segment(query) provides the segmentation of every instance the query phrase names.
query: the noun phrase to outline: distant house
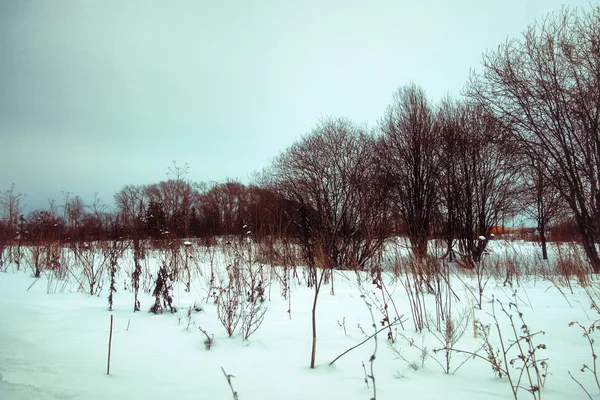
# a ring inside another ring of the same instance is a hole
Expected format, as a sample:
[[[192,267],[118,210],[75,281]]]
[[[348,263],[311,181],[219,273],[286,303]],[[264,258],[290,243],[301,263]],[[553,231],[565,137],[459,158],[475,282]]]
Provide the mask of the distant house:
[[[501,235],[505,233],[504,227],[502,226],[496,226],[491,229],[490,233],[494,235]]]
[[[534,228],[524,228],[524,227],[516,229],[507,229],[502,226],[496,226],[492,228],[490,233],[495,236],[501,235],[505,237],[519,237],[524,238],[537,235],[537,230]]]

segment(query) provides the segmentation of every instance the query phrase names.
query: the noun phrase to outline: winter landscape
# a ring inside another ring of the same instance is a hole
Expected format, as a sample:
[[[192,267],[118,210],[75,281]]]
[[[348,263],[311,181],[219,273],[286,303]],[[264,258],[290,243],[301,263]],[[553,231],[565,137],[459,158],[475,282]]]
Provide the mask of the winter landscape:
[[[600,399],[600,374],[596,351],[600,319],[600,6],[578,0],[566,6],[552,0],[491,2],[383,1],[381,6],[352,0],[295,3],[261,0],[233,5],[195,1],[0,1],[0,319],[0,400],[59,399],[459,399]]]
[[[576,269],[581,260],[576,249],[564,243],[550,246],[550,260],[542,261],[538,244],[519,240],[494,240],[478,271],[468,271],[454,263],[440,262],[441,276],[428,276],[409,270],[406,251],[386,251],[383,269],[373,272],[315,271],[321,283],[316,312],[317,345],[315,369],[310,368],[312,337],[311,312],[315,298],[314,280],[310,288],[311,271],[304,266],[271,264],[275,254],[265,253],[248,238],[235,239],[208,246],[193,241],[180,247],[145,248],[138,296],[141,312],[133,313],[135,295],[130,280],[135,269],[132,243],[107,244],[93,243],[83,248],[47,248],[42,251],[59,251],[60,268],[44,270],[39,278],[33,278],[34,268],[24,260],[19,267],[5,256],[0,282],[2,318],[0,329],[0,391],[3,399],[230,398],[254,399],[307,398],[391,399],[405,396],[425,398],[476,399],[512,398],[513,388],[520,398],[587,398],[584,389],[594,398],[599,394],[594,356],[599,311],[596,305],[600,288],[594,277]],[[162,264],[178,271],[167,278],[165,297],[152,297]],[[111,315],[114,319],[109,376],[107,370]],[[157,315],[147,311],[157,302],[164,312]],[[30,259],[31,248],[22,248],[25,260]],[[114,291],[110,281],[115,260]],[[89,287],[94,279],[97,285],[92,296]],[[231,388],[223,371],[231,376]]]

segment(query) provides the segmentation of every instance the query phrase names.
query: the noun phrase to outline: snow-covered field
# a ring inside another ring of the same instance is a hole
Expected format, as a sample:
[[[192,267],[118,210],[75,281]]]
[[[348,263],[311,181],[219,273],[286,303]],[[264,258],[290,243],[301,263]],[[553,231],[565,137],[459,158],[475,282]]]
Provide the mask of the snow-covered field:
[[[490,325],[489,340],[494,350],[502,347],[491,314],[493,305],[507,347],[515,341],[511,325],[501,308],[502,304],[512,317],[519,336],[523,324],[511,302],[517,305],[531,333],[542,331],[531,338],[539,368],[543,372],[543,359],[548,368],[540,396],[546,399],[589,398],[569,372],[597,399],[600,392],[591,371],[580,372],[583,364],[595,368],[590,345],[579,326],[568,326],[574,320],[587,327],[600,317],[590,304],[599,288],[593,276],[584,288],[574,277],[569,287],[563,279],[549,279],[529,271],[510,287],[501,277],[491,278],[484,289],[482,310],[477,309],[476,276],[453,267],[449,277],[453,294],[442,281],[442,296],[425,293],[420,297],[427,310],[423,312],[426,328],[416,332],[410,298],[405,290],[406,274],[398,279],[388,272],[383,273],[384,291],[366,275],[335,271],[333,295],[330,282],[323,284],[317,303],[317,339],[316,368],[309,368],[312,342],[311,312],[315,289],[307,287],[305,270],[300,267],[296,278],[290,272],[290,291],[282,297],[282,270],[264,266],[266,318],[258,330],[245,341],[238,331],[230,338],[217,317],[217,307],[208,293],[210,262],[219,277],[226,276],[225,267],[234,263],[232,255],[219,252],[195,258],[190,291],[185,291],[184,278],[173,287],[173,304],[179,312],[155,315],[148,312],[154,301],[150,293],[140,293],[141,311],[134,313],[130,277],[132,264],[130,252],[120,260],[113,312],[107,310],[108,282],[104,284],[99,294],[92,296],[79,286],[80,276],[72,272],[62,281],[45,272],[37,281],[30,268],[10,266],[0,276],[0,399],[230,399],[234,397],[222,369],[235,377],[230,380],[240,399],[369,399],[374,397],[373,380],[367,377],[373,368],[377,399],[483,399],[514,398],[508,379],[494,372],[482,343],[482,334],[475,331],[475,319]],[[491,248],[493,255],[530,265],[539,250],[534,244],[496,242]],[[480,354],[475,358],[457,352],[451,353],[450,374],[444,374],[446,360],[442,342],[449,323],[443,322],[436,328],[436,304],[451,312],[455,348]],[[391,342],[386,328],[378,335],[376,357],[370,362],[375,344],[373,338],[329,365],[334,358],[374,333],[369,303],[378,329],[386,309],[392,322],[399,314],[404,322],[393,325]],[[519,358],[510,366],[510,360],[518,356],[518,344],[508,350],[508,369],[514,384],[521,371]],[[518,398],[532,398],[527,372],[535,376],[533,367],[524,371]],[[110,375],[106,374],[111,314],[114,318]],[[161,257],[150,252],[146,267],[154,276]],[[210,350],[205,346],[206,337],[198,327],[215,336]],[[202,309],[187,316],[187,310],[195,305]],[[105,283],[109,274],[103,273],[102,279]],[[519,344],[529,346],[524,339]]]

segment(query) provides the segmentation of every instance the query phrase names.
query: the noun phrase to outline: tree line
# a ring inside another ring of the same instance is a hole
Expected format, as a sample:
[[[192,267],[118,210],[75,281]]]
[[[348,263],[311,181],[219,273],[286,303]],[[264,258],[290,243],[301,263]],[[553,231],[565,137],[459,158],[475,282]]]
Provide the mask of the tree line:
[[[210,237],[217,235],[247,235],[293,239],[302,246],[307,264],[327,268],[362,268],[374,259],[389,238],[401,234],[408,238],[413,256],[418,260],[427,258],[429,241],[435,237],[445,242],[445,257],[462,259],[467,265],[480,262],[495,227],[504,225],[504,221],[519,214],[535,221],[545,257],[547,228],[555,221],[572,220],[594,272],[600,272],[598,248],[600,223],[600,6],[588,10],[565,8],[529,26],[523,35],[484,53],[481,71],[472,73],[459,100],[448,96],[436,103],[429,100],[423,88],[413,83],[399,87],[375,127],[360,125],[347,118],[330,117],[318,121],[314,129],[284,151],[247,186],[235,181],[211,184],[194,184],[187,179],[187,167],[173,165],[171,178],[152,185],[127,185],[114,195],[115,209],[108,211],[98,201],[85,205],[79,197],[66,194],[62,206],[51,202],[49,209],[22,216],[19,211],[20,196],[11,187],[2,196],[3,214],[0,236],[12,240],[16,238],[60,237],[66,240],[117,237],[141,238]]]
[[[207,184],[197,184],[184,180],[169,180],[147,185],[126,185],[114,195],[114,208],[110,209],[96,198],[91,204],[85,203],[80,196],[66,194],[62,205],[50,200],[49,207],[23,214],[23,195],[16,192],[15,186],[1,193],[0,202],[3,206],[3,217],[0,223],[0,237],[9,240],[59,239],[64,241],[99,240],[136,237],[154,239],[165,239],[246,234],[251,228],[262,236],[279,234],[280,225],[292,206],[274,193],[254,185],[245,185],[236,181]]]

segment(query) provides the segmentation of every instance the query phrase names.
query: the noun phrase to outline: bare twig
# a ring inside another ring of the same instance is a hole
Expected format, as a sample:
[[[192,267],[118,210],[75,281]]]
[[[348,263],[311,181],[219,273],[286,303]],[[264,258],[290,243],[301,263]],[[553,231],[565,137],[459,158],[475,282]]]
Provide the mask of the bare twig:
[[[335,358],[334,360],[329,363],[329,365],[333,365],[337,360],[351,351],[359,347],[368,341],[372,338],[376,336],[383,331],[389,328],[389,326],[392,326],[401,321],[397,320],[393,322],[388,326],[385,326],[382,328],[378,330],[373,334],[358,344],[348,349]]]
[[[233,397],[234,400],[239,400],[239,396],[237,392],[233,389],[231,378],[232,378],[236,377],[232,375],[226,373],[223,367],[221,367],[221,369],[223,373],[227,380],[229,386],[231,390]]]
[[[593,400],[592,396],[590,394],[580,382],[575,378],[573,376],[570,371],[568,373],[571,378],[577,383],[586,394],[590,400]]]
[[[367,301],[366,296],[362,295],[363,299],[369,310],[371,316],[372,322],[372,326],[376,333],[373,335],[374,343],[374,350],[369,360],[370,368],[370,374],[367,376],[372,380],[373,386],[373,396],[371,400],[376,400],[376,382],[374,372],[374,363],[376,356],[378,346],[377,331],[377,327],[374,316],[372,310],[372,305]]]
[[[206,339],[204,343],[207,350],[210,350],[212,346],[214,337],[214,335],[209,335],[206,330],[205,330],[200,326],[198,326],[199,330],[206,336]]]
[[[369,387],[370,389],[368,381],[368,376],[366,371],[366,367],[365,366],[364,361],[362,361],[362,365],[364,373],[364,381],[368,389]]]

